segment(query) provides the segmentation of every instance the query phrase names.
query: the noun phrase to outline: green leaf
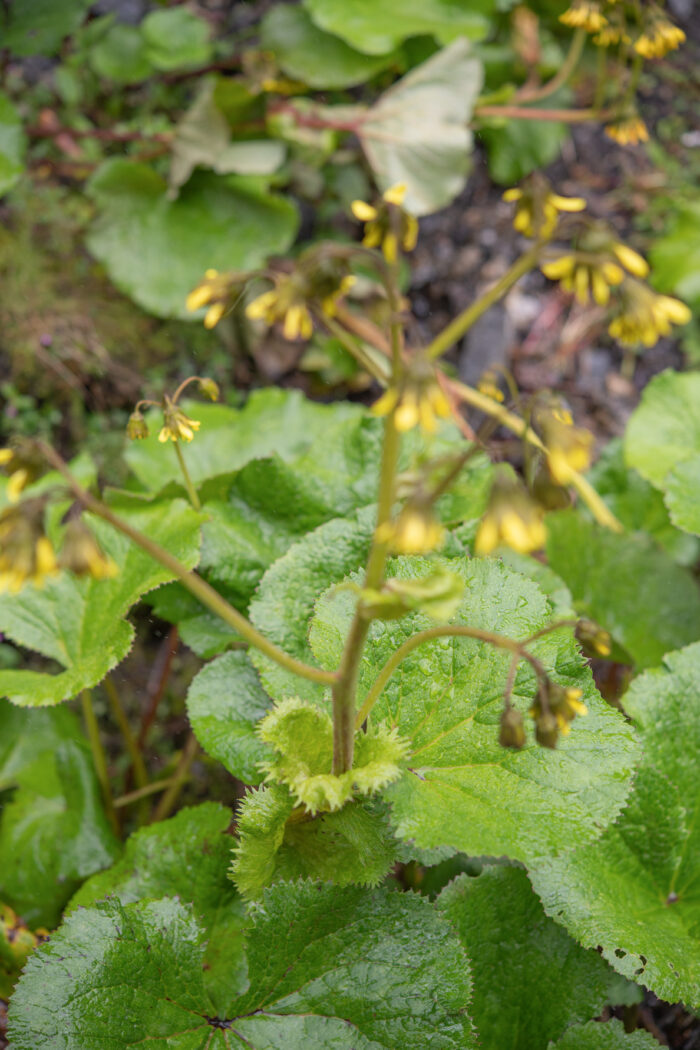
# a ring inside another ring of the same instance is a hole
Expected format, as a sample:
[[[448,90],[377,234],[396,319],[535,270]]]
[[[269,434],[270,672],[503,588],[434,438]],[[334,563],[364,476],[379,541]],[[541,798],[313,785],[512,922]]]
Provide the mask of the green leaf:
[[[432,35],[441,43],[447,44],[462,36],[479,39],[486,35],[490,25],[488,17],[493,11],[495,5],[489,0],[477,0],[468,4],[456,3],[451,0],[407,0],[402,5],[399,18],[394,0],[304,0],[304,4],[314,22],[321,28],[346,40],[350,45],[367,54],[385,54],[411,36]]]
[[[693,565],[698,558],[699,542],[672,525],[662,494],[635,470],[624,464],[622,440],[616,438],[606,446],[590,473],[590,479],[596,490],[620,522],[630,531],[644,531],[653,537],[656,541],[674,560],[683,565]],[[674,474],[669,479],[669,488],[673,486]],[[687,524],[681,523],[681,528],[687,528]]]
[[[660,291],[672,293],[681,297],[693,304],[700,302],[700,202],[692,201],[679,206],[674,203],[674,217],[671,227],[665,235],[654,237],[650,248],[650,259],[654,284]]]
[[[700,453],[700,372],[678,373],[667,369],[653,378],[645,388],[639,405],[630,418],[625,435],[625,456],[627,463],[663,492],[667,475],[674,467]]]
[[[682,529],[700,536],[700,453],[680,463],[670,471],[665,480],[665,501],[670,513],[671,520]],[[697,541],[694,549],[697,553]]]
[[[585,1021],[600,1013],[607,1001],[616,976],[595,951],[582,949],[551,919],[546,916],[522,868],[486,866],[478,877],[460,876],[447,886],[439,897],[438,908],[456,930],[471,961],[473,985],[471,1013],[484,1047],[507,1047],[511,1050],[547,1050],[548,1041],[558,1038],[572,1022]]]
[[[203,82],[195,100],[177,124],[173,142],[170,175],[170,187],[176,189],[184,184],[197,166],[209,167],[220,174],[271,174],[278,169],[284,159],[285,148],[282,142],[271,140],[248,141],[232,143],[229,122],[215,101],[216,82],[212,77]]]
[[[260,897],[266,887],[280,880],[292,881],[301,878],[312,878],[342,886],[353,884],[376,886],[387,874],[396,857],[397,845],[389,825],[385,809],[377,804],[364,801],[351,802],[333,813],[305,814],[303,820],[295,819],[294,800],[286,787],[276,784],[246,794],[237,814],[238,841],[231,870],[232,876],[240,892],[248,899]]]
[[[140,29],[146,45],[147,58],[157,70],[167,71],[204,65],[212,59],[212,45],[209,40],[210,30],[207,22],[185,8],[179,6],[165,11],[153,11],[142,21]]]
[[[692,575],[677,564],[648,537],[642,534],[619,534],[589,521],[572,509],[547,515],[548,538],[546,549],[550,565],[565,581],[572,592],[578,613],[600,624],[626,652],[629,660],[641,668],[654,666],[668,650],[700,638],[700,593]]]
[[[154,70],[147,57],[145,43],[139,28],[121,23],[117,23],[93,44],[88,53],[88,60],[91,67],[97,75],[121,84],[137,83],[146,79],[153,74]]]
[[[341,88],[363,83],[396,61],[396,56],[389,47],[389,54],[368,55],[356,50],[340,39],[318,28],[303,7],[279,6],[268,11],[260,25],[261,43],[264,49],[273,53],[283,71],[288,75],[302,81],[315,88]]]
[[[416,215],[425,215],[444,207],[462,191],[470,165],[469,154],[472,147],[472,134],[468,127],[473,107],[482,85],[483,71],[481,61],[474,56],[467,40],[459,39],[411,71],[388,90],[357,122],[357,134],[382,192],[397,183],[406,183],[405,208]]]
[[[250,462],[275,454],[285,461],[292,461],[307,454],[315,442],[324,442],[330,430],[341,428],[343,420],[358,427],[367,414],[358,406],[347,403],[324,405],[307,400],[299,391],[270,388],[252,392],[242,409],[185,400],[182,404],[184,411],[201,421],[201,429],[193,442],[183,450],[193,483],[198,486],[206,480],[237,471]],[[153,493],[158,493],[171,482],[182,483],[180,468],[172,447],[158,442],[157,437],[163,414],[155,409],[148,417],[151,432],[148,438],[130,443],[124,453],[128,464],[144,488]],[[330,477],[319,464],[323,477]],[[346,440],[345,435],[339,434],[339,440]]]
[[[259,267],[269,255],[286,251],[294,237],[297,225],[297,209],[288,201],[228,178],[201,171],[192,176],[175,201],[168,198],[166,183],[153,169],[144,164],[117,158],[105,161],[91,179],[86,190],[98,205],[98,214],[86,240],[91,253],[104,265],[115,285],[156,316],[190,318],[185,305],[186,297],[208,268],[245,270]],[[185,11],[181,7],[167,12],[156,12],[148,18]]]
[[[38,54],[50,55],[58,50],[63,39],[78,28],[90,5],[90,0],[23,0],[3,9],[0,18],[1,45],[17,55],[26,56]]]
[[[682,1000],[692,1009],[700,1009],[700,905],[697,892],[700,876],[700,802],[698,791],[696,757],[700,749],[700,643],[667,655],[662,666],[638,677],[622,700],[640,733],[645,760],[637,775],[628,806],[600,840],[562,858],[542,861],[531,869],[531,880],[547,911],[586,947],[602,946],[604,956],[619,972],[640,982],[668,1001]]]
[[[118,854],[119,845],[105,817],[90,751],[83,739],[75,716],[67,710],[25,711],[0,699],[0,791],[14,789],[0,810],[0,896],[31,925],[55,926],[63,906],[82,880],[112,863]]]
[[[270,754],[255,730],[255,726],[271,707],[271,701],[262,688],[257,674],[245,653],[234,651],[225,654],[205,666],[194,678],[187,695],[187,710],[193,732],[206,752],[224,765],[231,774],[245,783],[253,785],[260,783],[263,777],[259,764]]]
[[[195,918],[207,937],[204,958],[204,986],[217,1012],[225,1013],[234,999],[247,988],[247,973],[244,948],[244,935],[248,922],[243,904],[226,873],[233,839],[226,833],[232,818],[231,811],[216,803],[208,802],[196,807],[182,809],[175,817],[152,826],[139,829],[127,842],[123,856],[112,868],[90,878],[72,899],[67,910],[91,906],[107,896],[116,898],[124,905],[149,898],[176,897],[183,903],[192,905]]]
[[[626,1034],[622,1022],[614,1019],[606,1023],[591,1021],[584,1025],[577,1025],[570,1028],[559,1041],[550,1045],[550,1050],[658,1050],[660,1044],[647,1032],[637,1031]]]
[[[424,643],[402,661],[373,710],[371,718],[382,720],[412,742],[407,774],[383,793],[392,805],[392,819],[400,837],[413,839],[420,848],[448,845],[471,855],[506,855],[519,860],[556,853],[592,839],[618,814],[629,790],[629,778],[639,750],[632,730],[599,696],[568,628],[561,628],[532,643],[530,650],[562,685],[581,688],[590,714],[576,721],[571,733],[552,752],[530,742],[518,753],[500,747],[496,738],[511,654],[473,639],[443,637]],[[450,559],[446,564],[465,578],[465,596],[453,621],[521,640],[552,622],[551,606],[536,585],[493,559]],[[427,617],[416,615],[372,626],[360,669],[359,702],[389,657],[416,631],[433,625]],[[352,607],[320,601],[311,635],[317,659],[323,666],[335,666]],[[520,663],[512,697],[517,708],[528,709],[536,690],[529,665]],[[418,558],[401,558],[392,563],[392,574],[401,579],[420,577],[433,562]],[[320,633],[315,627],[324,617],[328,629]]]
[[[19,114],[9,99],[4,93],[0,92],[0,195],[4,194],[15,185],[24,170],[24,155],[26,143]]]
[[[33,954],[14,994],[10,1020],[10,1036],[14,1050],[93,1050],[123,1050],[142,1042],[179,1050],[233,1050],[234,1046],[251,1050],[371,1050],[422,1050],[427,1044],[446,1050],[464,1050],[477,1045],[465,1011],[470,991],[467,962],[459,942],[427,901],[404,894],[303,883],[280,884],[267,891],[263,903],[252,912],[255,924],[248,937],[249,991],[235,1001],[224,1018],[215,1018],[203,984],[201,931],[188,911],[176,900],[127,904],[111,901],[72,914],[51,941]]]
[[[251,603],[249,615],[255,626],[288,653],[306,661],[315,662],[307,638],[309,625],[317,597],[333,583],[338,582],[363,564],[369,550],[376,513],[374,507],[367,507],[349,519],[334,519],[308,534],[272,565],[263,578],[256,596]],[[258,652],[253,652],[250,659],[258,669],[264,686],[273,698],[280,699],[290,696],[319,701],[324,695],[323,686],[300,679]]]
[[[78,578],[65,572],[49,580],[41,590],[29,584],[17,595],[4,595],[0,608],[0,630],[16,643],[31,649],[60,664],[63,670],[56,673],[24,669],[0,671],[0,694],[10,697],[16,704],[34,706],[57,703],[95,685],[128,654],[133,641],[134,629],[124,618],[131,607],[143,594],[172,578],[172,574],[120,533],[102,521],[90,519],[90,526],[102,548],[117,564],[119,571],[114,579],[97,580],[90,577]],[[117,510],[132,525],[165,547],[191,569],[197,564],[201,518],[182,499],[144,505],[139,500],[128,501]]]
[[[536,169],[547,166],[559,156],[562,144],[568,138],[569,128],[565,123],[553,121],[519,120],[508,120],[500,127],[487,126],[480,129],[479,134],[485,145],[488,153],[489,172],[496,182],[505,185],[512,185]],[[551,100],[547,99],[547,105],[551,105]]]

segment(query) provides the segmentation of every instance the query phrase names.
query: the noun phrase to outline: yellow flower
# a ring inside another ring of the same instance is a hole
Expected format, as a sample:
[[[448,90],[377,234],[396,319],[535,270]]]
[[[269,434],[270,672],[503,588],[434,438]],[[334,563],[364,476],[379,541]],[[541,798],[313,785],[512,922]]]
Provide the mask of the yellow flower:
[[[524,188],[510,188],[503,195],[503,199],[508,202],[518,202],[513,223],[515,229],[527,236],[549,237],[554,230],[561,212],[570,213],[579,212],[585,209],[586,201],[582,198],[567,198],[551,192],[548,183],[542,178],[532,178]]]
[[[475,540],[474,550],[476,555],[487,555],[502,545],[522,553],[526,553],[543,548],[547,535],[540,508],[530,498],[523,486],[515,480],[499,475],[493,485],[487,509],[479,526]]]
[[[610,287],[621,283],[624,278],[624,272],[618,264],[608,260],[589,260],[571,253],[550,262],[542,264],[540,269],[549,279],[558,280],[565,291],[575,293],[577,300],[583,304],[589,303],[589,290],[597,304],[605,305],[610,297]]]
[[[611,124],[605,125],[604,130],[607,135],[622,145],[636,145],[642,142],[648,141],[649,137],[648,131],[645,124],[639,116],[634,115],[623,119]]]
[[[45,579],[56,574],[58,568],[53,547],[43,530],[42,513],[37,505],[33,513],[25,504],[23,509],[10,507],[0,515],[0,592],[18,593],[27,582],[42,587]]]
[[[377,528],[375,535],[376,541],[381,544],[387,544],[395,553],[408,555],[427,553],[440,547],[444,541],[445,531],[442,525],[437,521],[429,507],[408,504],[395,521],[385,523]]]
[[[651,20],[644,33],[635,41],[634,48],[639,54],[648,59],[659,58],[664,56],[670,51],[679,47],[686,39],[686,33],[663,16]]]
[[[665,295],[657,294],[643,282],[628,278],[621,289],[621,300],[617,315],[610,322],[608,330],[611,335],[624,345],[633,347],[642,344],[648,347],[653,346],[661,336],[668,336],[672,330],[672,324],[684,325],[690,321],[692,315],[688,307],[678,299]]]
[[[362,243],[365,247],[374,248],[381,246],[384,255],[388,263],[393,264],[397,262],[399,246],[409,253],[416,246],[419,229],[417,219],[402,208],[407,188],[403,182],[391,187],[384,192],[380,204],[376,207],[361,200],[352,201],[351,208],[354,217],[366,224]]]
[[[174,443],[180,440],[187,442],[192,441],[195,432],[199,430],[201,423],[186,416],[184,412],[170,401],[166,395],[164,411],[164,423],[158,435],[159,442],[164,443],[171,439]]]
[[[424,433],[431,434],[436,432],[438,418],[446,419],[451,417],[451,406],[446,396],[432,376],[423,378],[418,372],[415,376],[408,376],[402,389],[389,388],[372,407],[373,415],[384,416],[393,411],[395,426],[399,432],[404,433],[419,425]]]
[[[221,273],[215,269],[207,269],[203,279],[188,295],[186,301],[186,308],[190,311],[197,311],[203,307],[209,306],[204,316],[204,326],[209,329],[214,328],[226,313],[234,292],[240,292],[247,278],[246,275],[232,271]]]
[[[313,321],[305,299],[305,292],[292,276],[280,279],[275,288],[263,293],[249,303],[246,308],[246,316],[252,320],[262,320],[269,325],[282,322],[284,337],[291,341],[299,339],[309,339],[313,333]]]
[[[59,559],[59,566],[79,576],[91,576],[96,579],[106,579],[115,577],[118,573],[118,567],[111,557],[105,555],[92,533],[80,519],[72,519],[67,525]]]
[[[630,38],[625,30],[624,21],[617,25],[609,24],[603,27],[592,40],[598,47],[608,47],[613,46],[621,42],[626,44],[630,44]]]
[[[581,27],[592,33],[597,32],[606,24],[607,20],[601,11],[601,5],[595,0],[574,0],[571,6],[558,18],[562,23],[573,28]]]
[[[529,712],[536,724],[535,736],[538,742],[544,747],[555,748],[559,734],[568,735],[570,731],[570,723],[578,716],[588,715],[588,709],[581,699],[583,690],[573,687],[563,687],[548,679],[543,683],[544,699],[539,693]]]
[[[505,400],[503,392],[498,385],[498,376],[494,370],[490,369],[483,373],[478,383],[477,388],[479,392],[496,401],[501,403]]]
[[[7,468],[8,478],[6,489],[6,495],[9,503],[17,503],[23,490],[32,479],[32,472],[21,456],[12,448],[1,448],[0,453],[0,468]]]

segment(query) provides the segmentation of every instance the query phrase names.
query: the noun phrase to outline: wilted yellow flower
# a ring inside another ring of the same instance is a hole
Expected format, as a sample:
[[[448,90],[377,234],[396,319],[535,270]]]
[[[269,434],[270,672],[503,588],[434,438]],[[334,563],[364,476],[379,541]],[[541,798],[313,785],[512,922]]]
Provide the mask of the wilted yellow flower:
[[[27,582],[42,587],[46,578],[56,574],[58,568],[53,546],[43,530],[42,515],[36,506],[33,510],[25,505],[21,508],[7,508],[0,516],[0,592],[18,593]]]
[[[527,553],[542,548],[546,540],[546,530],[542,517],[542,511],[530,497],[519,481],[499,474],[493,484],[488,506],[477,531],[474,547],[475,554],[486,555],[503,545],[522,553]]]
[[[384,191],[381,202],[377,207],[358,199],[352,202],[351,209],[354,216],[365,224],[365,231],[362,244],[369,248],[381,247],[387,262],[393,264],[397,261],[399,246],[409,253],[416,247],[418,232],[418,220],[402,208],[407,186],[401,182]]]
[[[118,568],[113,559],[104,553],[90,530],[80,519],[72,519],[67,526],[59,557],[59,566],[79,576],[90,576],[96,579],[112,578],[118,574]]]
[[[438,418],[447,419],[451,414],[451,407],[448,399],[432,376],[424,380],[417,374],[408,377],[402,389],[389,388],[372,407],[373,414],[384,417],[394,410],[394,421],[398,432],[407,432],[419,424],[424,433],[435,434]]]
[[[610,656],[612,648],[611,634],[596,623],[587,619],[583,619],[578,622],[576,629],[576,637],[585,650],[597,656],[604,657]]]
[[[503,199],[508,202],[517,202],[516,212],[513,222],[514,229],[530,237],[547,237],[551,235],[557,224],[559,213],[575,213],[585,209],[586,201],[582,198],[567,198],[551,192],[548,183],[542,177],[530,178],[524,188],[511,188],[504,192]]]
[[[164,410],[164,423],[158,435],[159,442],[164,443],[171,439],[174,443],[180,440],[187,442],[192,441],[195,432],[199,430],[201,423],[186,416],[184,412],[166,396]]]
[[[604,130],[607,135],[622,145],[636,145],[642,142],[648,141],[649,137],[647,128],[643,120],[638,115],[633,115],[604,126]]]
[[[418,554],[427,553],[440,547],[444,540],[445,530],[435,517],[430,507],[426,506],[408,504],[401,512],[395,521],[386,522],[377,528],[375,538],[378,543],[389,545],[394,552],[400,554]]]
[[[634,43],[635,50],[646,59],[662,58],[670,51],[679,47],[686,39],[686,33],[663,16],[651,19],[644,32]]]
[[[592,33],[599,31],[608,21],[601,11],[601,5],[595,0],[575,0],[572,4],[564,13],[559,16],[559,20],[566,25],[575,28],[581,27]]]
[[[681,301],[670,296],[657,294],[647,285],[640,281],[628,277],[621,290],[621,299],[617,314],[611,321],[608,328],[609,333],[624,345],[631,346],[643,345],[649,347],[655,344],[660,337],[671,334],[673,324],[683,325],[689,322],[692,316],[688,307]]]

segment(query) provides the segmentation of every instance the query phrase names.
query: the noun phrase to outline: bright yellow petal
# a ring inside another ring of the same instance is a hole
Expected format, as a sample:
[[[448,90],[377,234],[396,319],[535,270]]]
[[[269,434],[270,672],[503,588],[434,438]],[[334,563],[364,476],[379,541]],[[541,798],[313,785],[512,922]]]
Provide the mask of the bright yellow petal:
[[[393,410],[397,403],[398,399],[398,391],[394,388],[388,388],[371,408],[372,413],[377,416],[383,416],[387,415]]]
[[[553,280],[558,280],[569,275],[573,272],[575,264],[574,256],[567,255],[553,261],[542,265],[541,269],[545,276]]]
[[[554,205],[558,211],[571,212],[580,212],[586,208],[587,202],[582,198],[567,198],[554,194],[550,194],[549,199]]]
[[[383,199],[388,203],[398,206],[402,205],[407,191],[407,187],[406,183],[398,183],[387,189],[383,194]]]
[[[21,493],[29,480],[29,474],[26,469],[22,468],[13,472],[8,481],[6,489],[7,500],[11,503],[15,503],[19,500]]]
[[[189,293],[186,299],[186,307],[188,311],[195,311],[208,303],[212,297],[213,289],[207,285],[199,285]]]
[[[212,305],[207,311],[204,320],[204,327],[208,329],[213,329],[221,319],[225,311],[225,304],[220,302]]]
[[[0,448],[0,466],[7,465],[11,461],[14,456],[14,450],[7,448]]]
[[[377,218],[377,209],[371,205],[361,200],[354,200],[351,205],[351,210],[353,214],[359,221],[366,222],[371,221]]]
[[[649,272],[649,267],[646,261],[640,254],[621,242],[617,242],[611,247],[614,253],[622,264],[629,272],[638,277],[642,278],[646,277]]]
[[[518,188],[510,188],[503,193],[503,200],[507,202],[513,202],[518,200],[522,198],[523,194],[522,189]]]
[[[605,280],[603,274],[598,270],[593,270],[591,276],[592,291],[595,302],[599,305],[606,305],[610,297],[610,290],[609,286]]]
[[[392,232],[388,232],[384,237],[382,244],[382,251],[387,262],[391,265],[395,264],[398,258],[398,243],[396,235]]]
[[[245,312],[247,317],[252,320],[263,319],[267,319],[268,311],[275,305],[277,298],[277,292],[273,289],[258,296],[247,305]]]

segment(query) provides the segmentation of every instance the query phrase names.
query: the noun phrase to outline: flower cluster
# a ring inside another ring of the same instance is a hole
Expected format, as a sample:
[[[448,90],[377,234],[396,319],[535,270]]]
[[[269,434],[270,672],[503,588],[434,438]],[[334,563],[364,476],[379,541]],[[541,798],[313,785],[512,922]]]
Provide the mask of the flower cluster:
[[[605,134],[622,145],[637,145],[642,142],[648,141],[649,135],[646,125],[639,115],[635,113],[608,124],[604,128]]]
[[[235,294],[240,294],[245,281],[251,275],[245,275],[231,271],[222,273],[215,269],[207,269],[203,279],[188,295],[186,301],[186,307],[189,311],[194,312],[206,306],[207,308],[204,318],[204,326],[209,329],[214,328],[224,316],[228,309]]]
[[[174,442],[182,441],[191,442],[195,432],[199,430],[201,423],[187,416],[177,404],[172,401],[166,395],[164,399],[163,417],[164,421],[158,436],[158,442],[165,443],[170,440]]]
[[[661,336],[670,335],[672,324],[684,325],[690,321],[691,313],[688,307],[681,301],[670,296],[658,294],[642,281],[627,278],[621,287],[619,303],[608,329],[611,335],[624,345],[632,347],[642,344],[647,347],[653,346]]]
[[[395,554],[424,554],[439,548],[445,540],[445,530],[436,517],[430,504],[416,499],[407,503],[395,520],[385,522],[377,528],[375,535],[377,543],[386,544]]]
[[[24,502],[21,507],[9,507],[0,514],[0,592],[18,593],[27,582],[39,587],[43,586],[45,580],[58,572],[58,564],[54,547],[44,531],[44,502],[36,500]]]
[[[427,434],[435,434],[439,419],[447,419],[451,417],[452,411],[449,400],[437,381],[434,369],[428,360],[418,357],[412,361],[409,368],[398,386],[389,388],[372,407],[373,415],[386,416],[393,412],[396,429],[403,434],[419,425],[422,431]]]
[[[625,269],[630,273],[640,277],[646,276],[650,269],[642,256],[628,246],[607,237],[602,244],[597,231],[592,229],[590,243],[582,238],[581,249],[560,256],[552,261],[541,264],[542,271],[548,278],[559,281],[565,291],[574,293],[578,301],[585,306],[591,298],[600,305],[606,305],[610,298],[610,289],[622,283],[625,277]]]
[[[40,473],[40,464],[29,443],[25,443],[20,446],[9,448],[0,448],[0,469],[9,477],[5,491],[7,500],[11,503],[17,503],[23,491]]]
[[[408,253],[415,248],[418,234],[418,220],[412,215],[403,209],[407,186],[401,182],[384,191],[380,202],[375,206],[361,200],[352,201],[351,209],[354,216],[366,225],[362,244],[369,249],[381,246],[382,251],[387,262],[393,264],[397,262],[399,246]]]
[[[289,274],[273,274],[274,287],[260,294],[247,305],[245,313],[250,320],[262,320],[269,326],[282,323],[284,337],[291,341],[310,338],[313,333],[312,307],[316,306],[321,314],[331,318],[335,315],[339,301],[355,284],[356,278],[350,273],[347,258],[331,254],[324,254],[320,249],[312,248],[301,255],[293,271]]]
[[[589,712],[582,700],[582,690],[574,687],[564,687],[547,679],[540,683],[540,691],[529,713],[535,722],[535,738],[540,745],[549,748],[555,748],[560,734],[569,735],[571,722],[578,716],[584,716]]]
[[[492,486],[488,506],[477,531],[474,547],[475,554],[486,555],[503,545],[521,553],[529,553],[542,548],[546,540],[546,532],[541,509],[517,479],[504,472],[498,474]]]
[[[586,201],[582,198],[561,196],[552,192],[549,182],[542,175],[536,174],[528,179],[522,187],[508,189],[503,195],[503,199],[508,202],[517,202],[516,212],[513,222],[514,229],[529,237],[547,238],[551,236],[557,225],[560,213],[575,213],[586,209]]]
[[[61,547],[58,563],[60,567],[69,571],[78,576],[88,576],[99,580],[113,578],[118,574],[118,567],[112,558],[105,554],[93,534],[80,518],[73,518],[68,522]]]
[[[590,33],[598,32],[606,25],[607,19],[602,12],[600,3],[595,0],[574,0],[573,4],[558,18],[562,23],[573,28],[583,28]]]
[[[634,48],[637,53],[648,59],[655,59],[664,57],[668,52],[677,48],[686,40],[686,34],[669,20],[659,9],[654,9],[650,13],[643,32],[634,42]]]
[[[563,486],[570,484],[573,473],[583,473],[590,465],[594,438],[591,432],[574,425],[571,415],[567,410],[555,405],[542,405],[536,407],[533,413],[533,425],[541,436],[546,447],[546,462],[551,479],[556,485]]]

